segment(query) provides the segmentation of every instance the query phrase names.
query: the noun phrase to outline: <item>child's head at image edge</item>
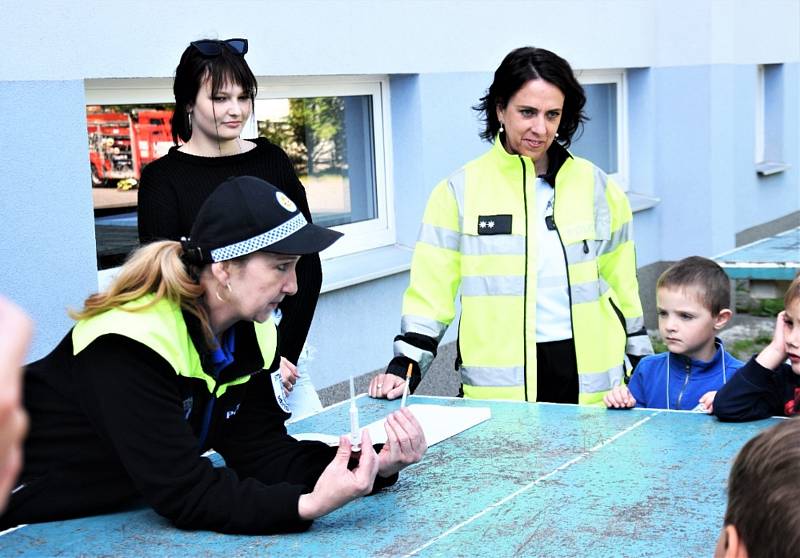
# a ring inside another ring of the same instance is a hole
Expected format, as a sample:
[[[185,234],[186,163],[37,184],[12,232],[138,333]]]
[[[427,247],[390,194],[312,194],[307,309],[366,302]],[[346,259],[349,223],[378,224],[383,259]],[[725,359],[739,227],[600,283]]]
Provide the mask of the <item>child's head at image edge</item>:
[[[784,298],[784,311],[783,315],[784,327],[783,333],[785,345],[784,349],[789,359],[792,369],[795,374],[800,375],[800,272],[792,282],[786,292]]]
[[[764,557],[779,558],[797,556],[800,548],[800,426],[800,419],[792,417],[762,432],[746,443],[739,453],[731,469],[728,485],[728,502],[724,520],[724,526],[714,553],[715,558],[747,557],[752,558]]]
[[[787,308],[791,305],[795,305],[800,303],[800,271],[794,279],[788,288],[784,296],[784,307]]]

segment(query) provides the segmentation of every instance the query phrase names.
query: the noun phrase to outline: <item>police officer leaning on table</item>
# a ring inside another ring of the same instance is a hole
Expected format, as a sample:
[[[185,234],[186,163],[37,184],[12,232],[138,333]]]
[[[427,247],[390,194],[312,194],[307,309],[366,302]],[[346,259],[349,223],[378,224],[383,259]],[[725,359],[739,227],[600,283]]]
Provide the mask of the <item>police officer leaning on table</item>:
[[[289,416],[280,385],[277,333],[271,314],[284,297],[296,291],[295,266],[300,255],[321,251],[335,241],[341,234],[308,223],[291,200],[270,184],[251,176],[223,181],[200,210],[189,240],[153,242],[135,252],[108,290],[88,297],[71,330],[51,354],[27,367],[24,399],[31,419],[23,472],[0,526],[65,519],[113,511],[137,501],[138,496],[178,527],[234,533],[272,533],[304,530],[317,518],[360,496],[394,483],[401,468],[420,460],[427,448],[421,427],[407,409],[388,415],[386,445],[373,447],[365,430],[360,456],[352,456],[349,439],[342,436],[338,450],[317,442],[299,442],[288,436],[283,423]],[[211,447],[221,454],[227,466],[218,469],[200,455]]]

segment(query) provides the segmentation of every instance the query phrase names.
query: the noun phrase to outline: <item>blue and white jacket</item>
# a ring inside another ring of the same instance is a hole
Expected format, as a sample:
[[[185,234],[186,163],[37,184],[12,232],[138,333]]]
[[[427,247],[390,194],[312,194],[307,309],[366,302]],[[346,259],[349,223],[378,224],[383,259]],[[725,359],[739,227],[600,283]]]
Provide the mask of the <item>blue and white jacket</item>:
[[[719,390],[744,364],[725,351],[721,342],[717,339],[717,350],[711,361],[703,361],[668,352],[647,356],[639,362],[632,375],[628,387],[636,401],[636,407],[671,409],[678,410],[693,410],[698,406],[700,398],[707,392]]]

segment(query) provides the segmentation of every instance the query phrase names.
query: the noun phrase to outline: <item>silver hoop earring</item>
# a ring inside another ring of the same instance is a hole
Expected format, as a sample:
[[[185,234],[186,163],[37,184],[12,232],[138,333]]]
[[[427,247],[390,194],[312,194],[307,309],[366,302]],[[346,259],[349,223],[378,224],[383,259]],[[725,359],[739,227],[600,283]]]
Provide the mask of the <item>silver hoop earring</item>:
[[[192,113],[188,111],[187,115],[188,125],[188,130],[189,135],[191,135],[193,127],[192,117]]]

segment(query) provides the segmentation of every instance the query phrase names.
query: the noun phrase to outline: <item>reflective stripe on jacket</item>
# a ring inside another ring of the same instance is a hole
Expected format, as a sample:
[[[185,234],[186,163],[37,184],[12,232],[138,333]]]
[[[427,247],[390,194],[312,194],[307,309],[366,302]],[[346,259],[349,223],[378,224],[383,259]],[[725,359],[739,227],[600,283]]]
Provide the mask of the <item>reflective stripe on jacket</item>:
[[[508,154],[497,140],[493,148],[437,185],[429,198],[413,258],[409,286],[403,298],[402,333],[394,343],[395,356],[406,356],[418,362],[424,375],[434,355],[417,347],[403,336],[410,334],[425,335],[439,342],[454,317],[456,292],[461,288],[461,314],[458,345],[464,394],[468,397],[536,400],[536,332],[537,232],[534,164],[529,158]],[[626,354],[641,355],[653,352],[643,324],[632,237],[632,214],[625,194],[603,172],[587,160],[567,155],[555,178],[554,218],[567,261],[572,322],[579,377],[579,403],[600,403],[605,392],[622,381]]]
[[[200,358],[189,335],[180,306],[164,298],[152,304],[153,295],[146,295],[141,298],[87,319],[77,322],[72,330],[73,353],[77,355],[99,336],[106,334],[118,334],[142,343],[165,359],[179,375],[204,381],[210,394],[222,397],[228,387],[247,382],[251,376],[246,375],[218,385],[216,379],[203,370]],[[266,367],[274,360],[277,344],[277,335],[274,323],[271,319],[263,324],[254,323],[259,347]]]

